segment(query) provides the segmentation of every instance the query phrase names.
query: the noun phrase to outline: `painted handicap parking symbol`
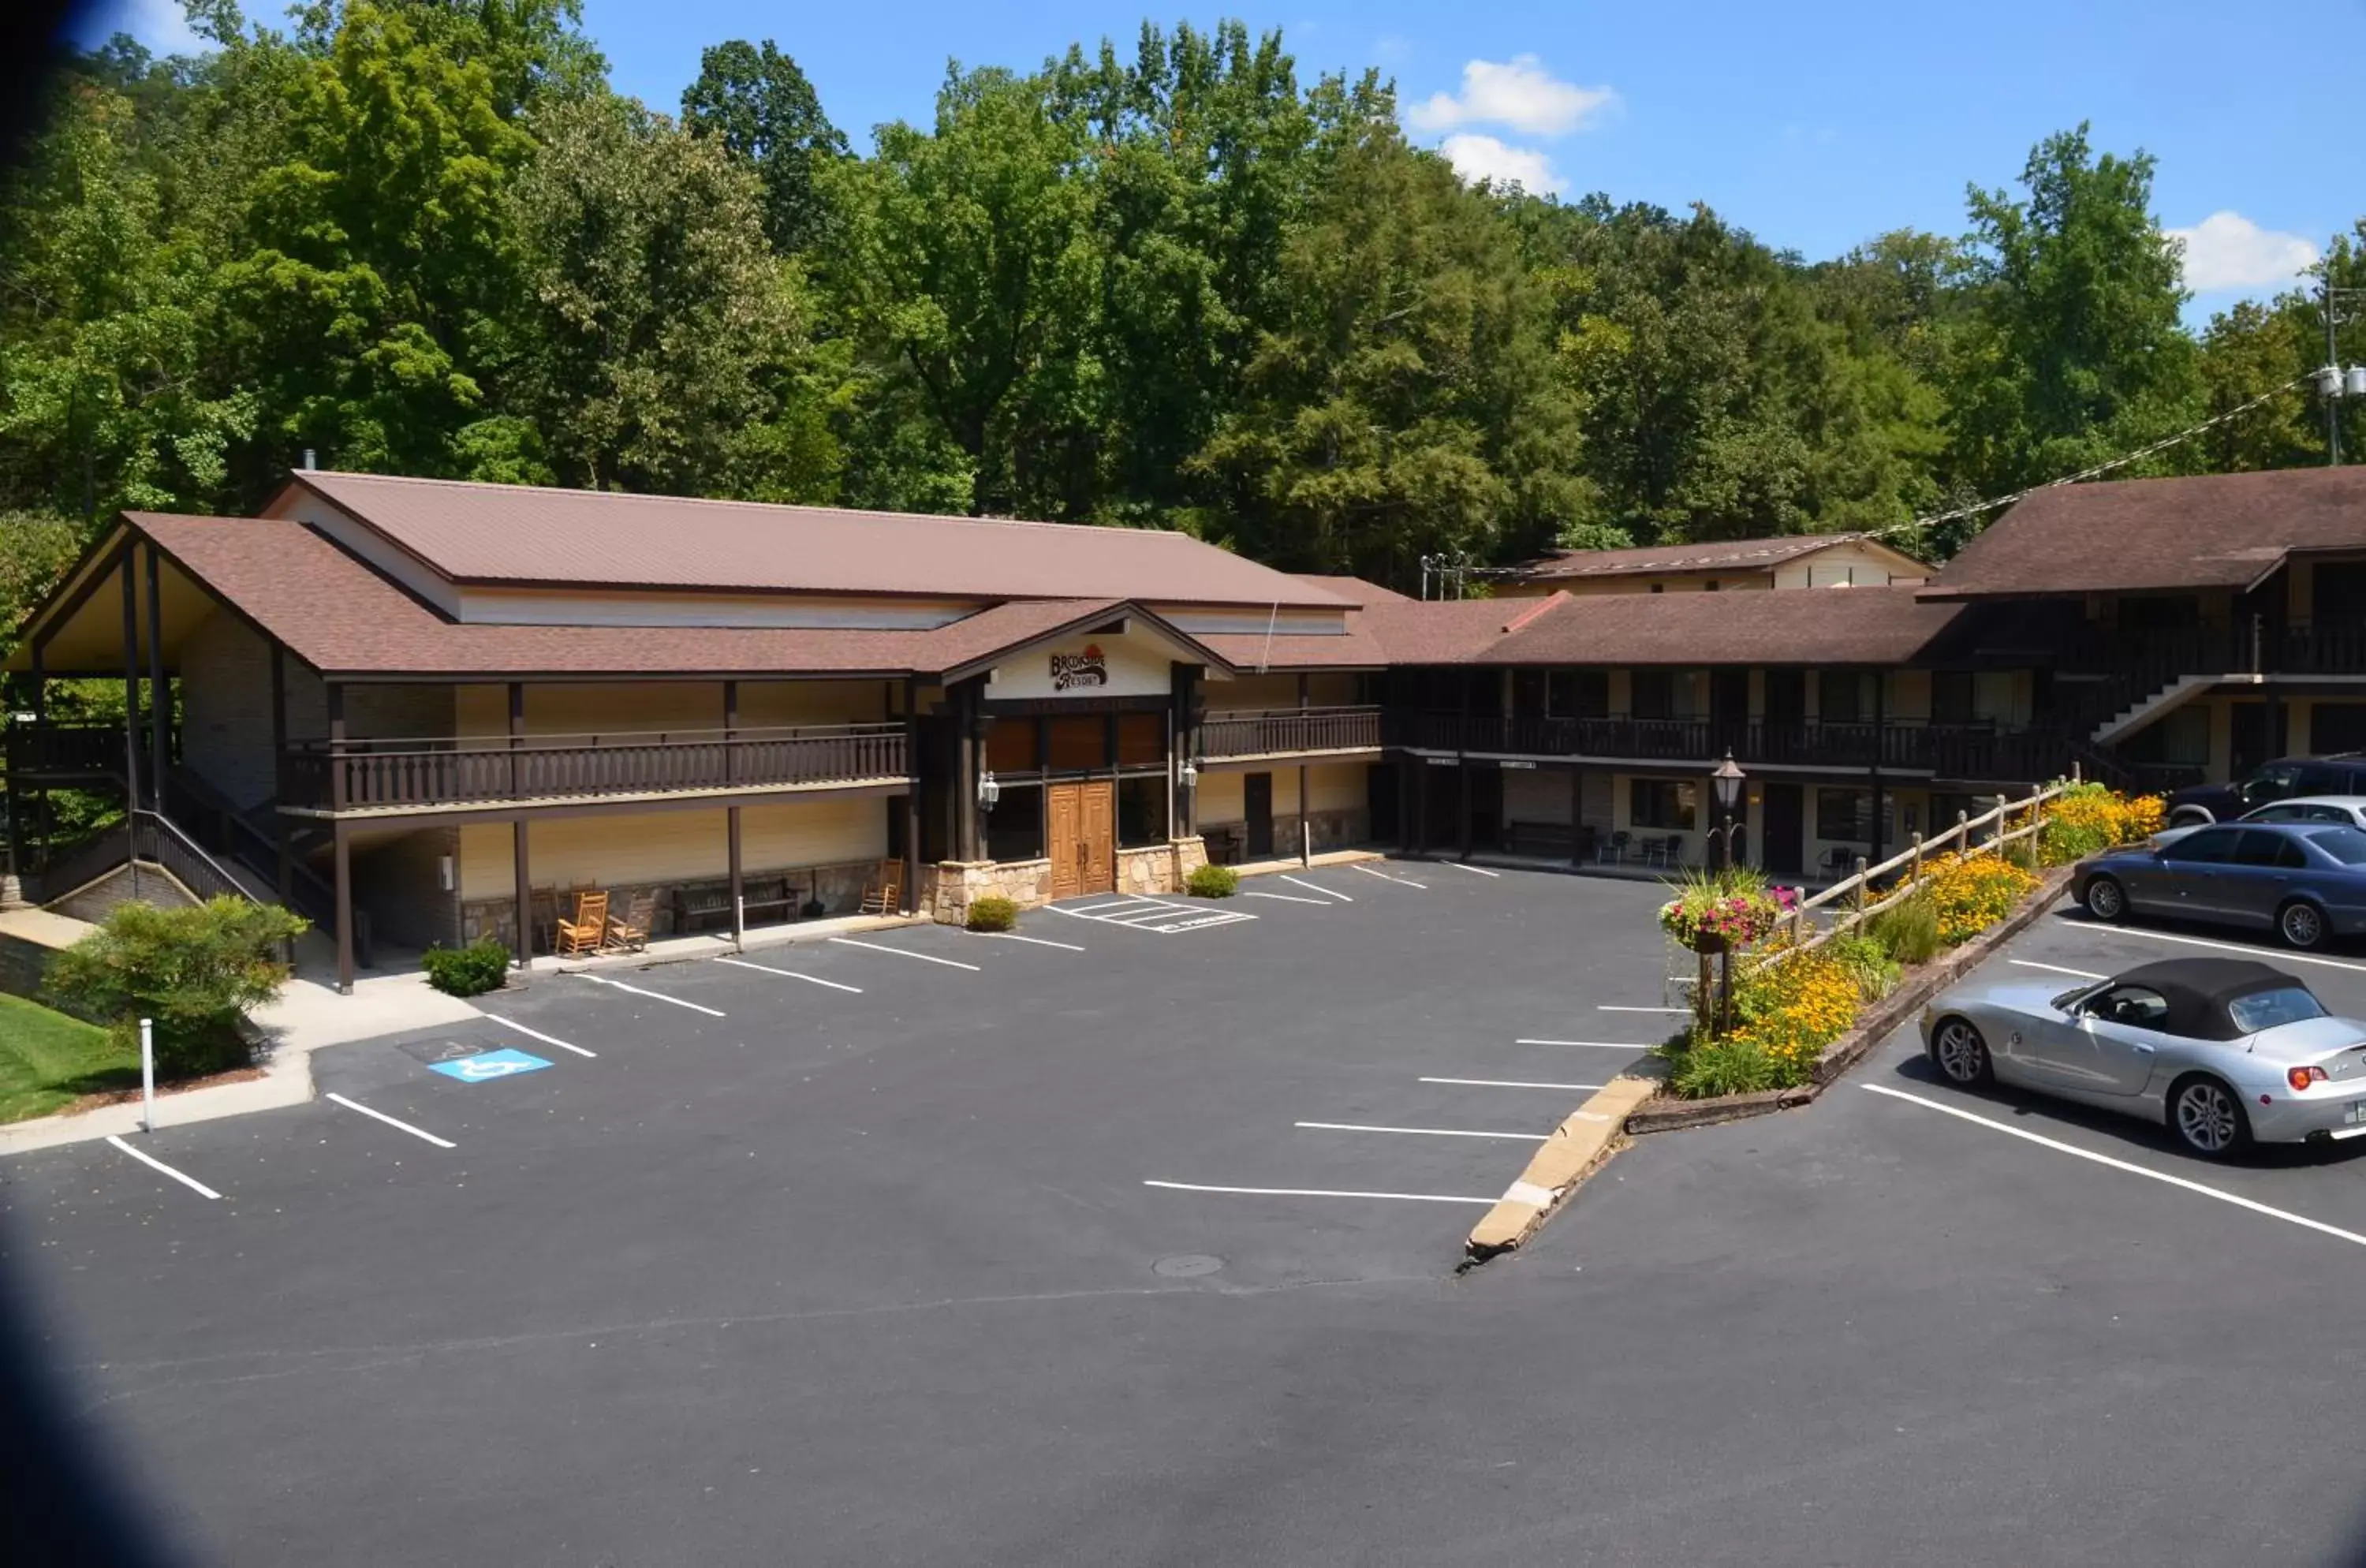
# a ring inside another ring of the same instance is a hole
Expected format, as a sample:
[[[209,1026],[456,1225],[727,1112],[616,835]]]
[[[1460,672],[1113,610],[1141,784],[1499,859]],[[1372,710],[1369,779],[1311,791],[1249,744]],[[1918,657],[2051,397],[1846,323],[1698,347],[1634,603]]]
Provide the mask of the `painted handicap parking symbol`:
[[[543,1069],[553,1066],[550,1061],[513,1049],[504,1048],[455,1060],[442,1061],[430,1064],[431,1070],[463,1082],[475,1083]]]

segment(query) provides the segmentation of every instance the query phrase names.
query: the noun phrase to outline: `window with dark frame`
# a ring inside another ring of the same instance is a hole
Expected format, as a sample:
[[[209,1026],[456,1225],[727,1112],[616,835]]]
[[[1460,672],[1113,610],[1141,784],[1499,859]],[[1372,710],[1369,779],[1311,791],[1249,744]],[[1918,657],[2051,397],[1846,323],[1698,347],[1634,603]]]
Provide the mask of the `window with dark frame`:
[[[1121,713],[1118,716],[1118,761],[1121,766],[1163,766],[1166,760],[1166,716],[1162,712]]]
[[[1630,702],[1633,716],[1638,719],[1663,720],[1674,717],[1675,672],[1666,670],[1639,670],[1631,673]]]
[[[1110,764],[1110,739],[1107,716],[1099,713],[1053,716],[1045,721],[1048,770],[1056,773],[1106,771]]]
[[[1935,671],[1932,676],[1931,721],[1937,724],[1967,725],[1974,722],[1974,677],[1969,671]]]
[[[1629,819],[1636,828],[1690,830],[1696,827],[1698,795],[1697,785],[1691,781],[1636,777],[1629,780]]]
[[[1124,776],[1118,781],[1116,797],[1118,846],[1121,848],[1151,847],[1167,842],[1167,812],[1168,779],[1164,774]]]
[[[1866,681],[1863,672],[1854,671],[1825,671],[1819,673],[1819,722],[1829,724],[1865,722],[1869,716],[1869,703],[1866,699]]]
[[[1045,854],[1045,793],[1042,784],[1004,784],[994,809],[980,814],[988,858],[1000,863],[1042,859]]]
[[[1840,788],[1820,788],[1817,792],[1816,837],[1824,840],[1871,845],[1874,840],[1874,817],[1872,791]]]

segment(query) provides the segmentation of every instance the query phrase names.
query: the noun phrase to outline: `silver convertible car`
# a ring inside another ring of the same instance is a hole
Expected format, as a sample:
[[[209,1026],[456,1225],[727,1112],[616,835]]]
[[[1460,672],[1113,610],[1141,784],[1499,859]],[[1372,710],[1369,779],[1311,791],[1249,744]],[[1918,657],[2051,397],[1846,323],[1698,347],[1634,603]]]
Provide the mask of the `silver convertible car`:
[[[2261,963],[2236,959],[2193,959],[2145,964],[2101,982],[2062,992],[2044,984],[2005,983],[1959,987],[1932,1000],[1920,1020],[1926,1051],[1944,1077],[1961,1087],[2000,1081],[2163,1123],[2190,1152],[2210,1158],[2228,1158],[2254,1142],[2327,1141],[2366,1135],[2366,1023],[2331,1015],[2301,980]]]

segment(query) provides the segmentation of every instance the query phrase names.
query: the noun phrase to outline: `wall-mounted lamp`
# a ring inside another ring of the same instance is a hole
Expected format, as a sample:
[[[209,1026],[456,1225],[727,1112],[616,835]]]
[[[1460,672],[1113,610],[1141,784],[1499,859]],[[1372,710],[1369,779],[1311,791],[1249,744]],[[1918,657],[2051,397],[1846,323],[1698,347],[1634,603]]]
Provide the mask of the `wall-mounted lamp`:
[[[1198,779],[1198,771],[1190,761],[1185,760],[1180,764],[1177,771],[1177,784],[1182,790],[1189,791],[1195,789]]]
[[[1001,785],[990,771],[981,772],[977,784],[977,804],[982,810],[991,812],[999,800]]]
[[[439,886],[442,891],[448,893],[456,890],[456,867],[455,857],[447,854],[438,858]]]

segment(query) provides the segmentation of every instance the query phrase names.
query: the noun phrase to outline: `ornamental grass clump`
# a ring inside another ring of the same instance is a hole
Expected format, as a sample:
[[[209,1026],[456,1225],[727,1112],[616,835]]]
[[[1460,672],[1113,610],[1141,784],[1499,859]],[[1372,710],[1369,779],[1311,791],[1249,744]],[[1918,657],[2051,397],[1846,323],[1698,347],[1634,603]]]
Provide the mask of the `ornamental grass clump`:
[[[1940,940],[1948,945],[1957,945],[2000,920],[2040,884],[2036,874],[1994,853],[1969,854],[1949,854],[1928,864],[1929,890],[1937,916]]]
[[[1658,918],[1662,931],[1682,945],[1696,952],[1714,953],[1746,947],[1763,939],[1797,903],[1796,889],[1770,887],[1763,873],[1749,866],[1730,866],[1711,870],[1690,869],[1673,886],[1676,896],[1660,908]]]

